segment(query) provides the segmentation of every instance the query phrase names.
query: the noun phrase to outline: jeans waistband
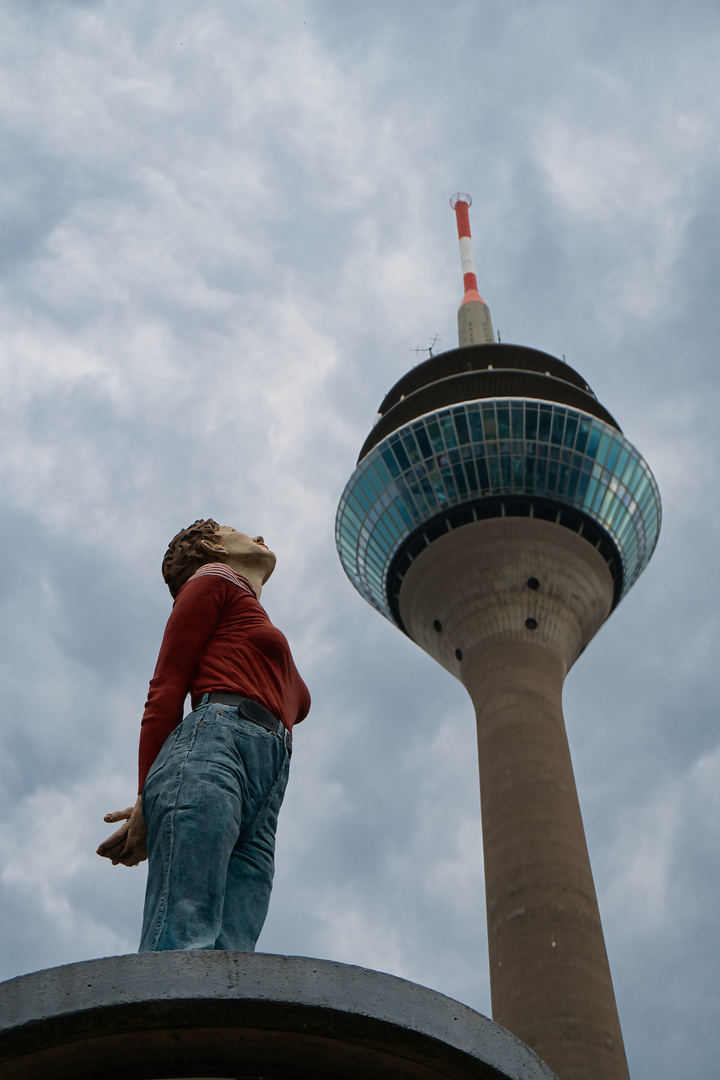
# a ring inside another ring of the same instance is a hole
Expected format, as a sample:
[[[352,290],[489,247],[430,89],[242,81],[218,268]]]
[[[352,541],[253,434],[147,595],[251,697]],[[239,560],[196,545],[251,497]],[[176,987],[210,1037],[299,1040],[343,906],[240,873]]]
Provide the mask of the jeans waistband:
[[[219,691],[203,694],[196,707],[211,703],[224,704],[236,707],[239,716],[252,722],[275,734],[283,743],[289,752],[292,746],[292,733],[285,728],[281,721],[262,705],[254,700],[228,692]]]

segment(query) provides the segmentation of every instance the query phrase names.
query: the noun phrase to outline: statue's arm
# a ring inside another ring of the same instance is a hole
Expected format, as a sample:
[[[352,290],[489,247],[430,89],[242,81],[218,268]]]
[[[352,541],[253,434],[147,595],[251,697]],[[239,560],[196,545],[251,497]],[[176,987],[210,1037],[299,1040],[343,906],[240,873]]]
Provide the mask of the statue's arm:
[[[139,758],[138,792],[142,791],[148,773],[167,738],[181,721],[186,697],[192,688],[197,668],[208,641],[217,628],[222,615],[228,591],[237,588],[225,579],[209,575],[191,579],[180,590],[165,630],[154,674],[150,682],[148,695],[141,723]]]

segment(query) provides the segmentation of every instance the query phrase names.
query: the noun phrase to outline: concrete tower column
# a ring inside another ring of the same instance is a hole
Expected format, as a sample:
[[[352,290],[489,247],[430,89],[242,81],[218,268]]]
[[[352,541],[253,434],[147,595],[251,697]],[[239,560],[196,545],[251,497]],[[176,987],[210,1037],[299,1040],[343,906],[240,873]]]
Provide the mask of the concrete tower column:
[[[465,684],[476,708],[493,1018],[533,1048],[563,1080],[626,1080],[629,1076],[562,712],[562,687],[568,670],[608,616],[613,602],[613,580],[604,559],[587,539],[552,522],[530,518],[504,517],[471,523],[441,536],[415,558],[402,582],[399,601],[401,618],[411,638]]]

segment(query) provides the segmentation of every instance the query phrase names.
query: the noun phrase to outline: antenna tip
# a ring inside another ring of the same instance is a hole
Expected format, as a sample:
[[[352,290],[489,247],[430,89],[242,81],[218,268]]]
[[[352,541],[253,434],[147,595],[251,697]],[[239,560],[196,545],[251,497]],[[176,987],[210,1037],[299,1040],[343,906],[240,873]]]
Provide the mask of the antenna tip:
[[[457,193],[451,197],[450,202],[451,209],[455,209],[456,204],[459,202],[465,202],[469,208],[472,204],[472,199],[470,195],[465,193]]]

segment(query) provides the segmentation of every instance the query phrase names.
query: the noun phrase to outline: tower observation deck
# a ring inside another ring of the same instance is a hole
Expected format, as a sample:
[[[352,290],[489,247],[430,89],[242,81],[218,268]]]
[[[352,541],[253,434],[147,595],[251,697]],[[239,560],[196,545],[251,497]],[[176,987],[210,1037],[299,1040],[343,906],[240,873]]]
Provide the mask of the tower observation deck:
[[[549,354],[523,346],[494,343],[489,311],[476,289],[468,219],[469,195],[454,198],[466,290],[458,314],[460,347],[432,357],[407,372],[387,394],[339,503],[335,537],[343,569],[360,594],[464,684],[474,704],[477,723],[493,1018],[532,1047],[563,1080],[620,1080],[628,1072],[562,714],[562,687],[568,670],[649,562],[657,542],[661,518],[659,490],[647,464],[577,370]]]

